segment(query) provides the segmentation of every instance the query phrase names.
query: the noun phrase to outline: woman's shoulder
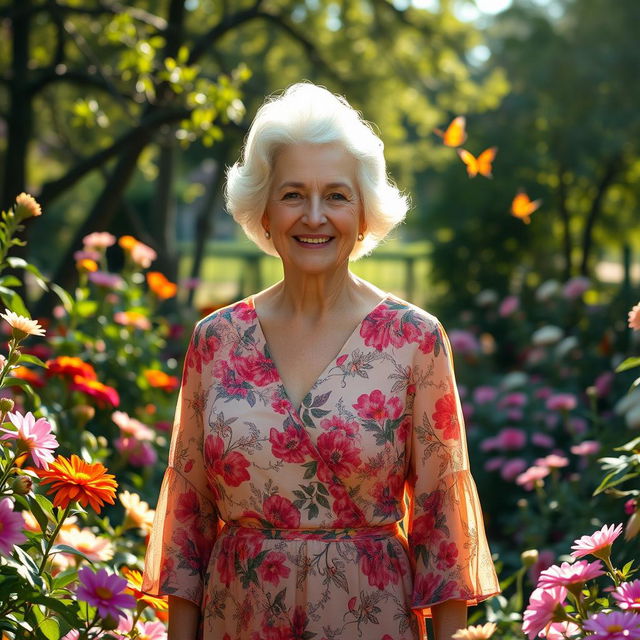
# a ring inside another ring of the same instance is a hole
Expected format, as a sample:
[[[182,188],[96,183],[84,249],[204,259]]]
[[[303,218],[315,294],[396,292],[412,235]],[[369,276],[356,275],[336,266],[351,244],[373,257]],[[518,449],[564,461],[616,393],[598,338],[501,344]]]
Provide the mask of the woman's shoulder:
[[[222,324],[249,323],[255,321],[255,313],[252,296],[250,296],[224,306],[218,307],[196,322],[195,327],[195,332],[199,333],[204,330],[214,331],[216,327]]]
[[[426,325],[427,328],[434,329],[441,326],[440,322],[437,316],[427,310],[407,301],[392,293],[387,293],[385,301],[387,308],[398,311],[409,317],[404,317],[405,322],[410,319],[412,322]]]

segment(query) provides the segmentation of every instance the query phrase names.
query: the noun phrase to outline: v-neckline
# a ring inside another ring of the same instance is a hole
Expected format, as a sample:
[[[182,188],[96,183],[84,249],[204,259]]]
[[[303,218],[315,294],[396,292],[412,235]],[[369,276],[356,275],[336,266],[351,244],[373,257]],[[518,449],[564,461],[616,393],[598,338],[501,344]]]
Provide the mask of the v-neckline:
[[[297,418],[300,419],[300,411],[308,394],[312,392],[329,368],[347,347],[369,317],[387,302],[389,298],[388,292],[356,325],[345,341],[334,356],[329,361],[320,372],[316,379],[311,386],[305,393],[299,406],[295,406],[288,391],[287,390],[277,365],[272,356],[272,352],[262,326],[261,321],[256,309],[255,302],[255,295],[248,296],[248,301],[254,313],[257,329],[265,347],[266,355],[271,362],[277,377],[277,382],[283,394],[290,403]]]

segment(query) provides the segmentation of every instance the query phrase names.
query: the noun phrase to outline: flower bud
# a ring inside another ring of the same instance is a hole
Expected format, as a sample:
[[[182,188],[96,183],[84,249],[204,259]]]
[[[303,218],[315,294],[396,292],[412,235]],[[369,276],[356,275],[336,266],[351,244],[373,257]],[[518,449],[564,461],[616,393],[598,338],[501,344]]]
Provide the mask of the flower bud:
[[[528,568],[532,566],[537,562],[539,557],[539,553],[537,549],[531,549],[521,552],[521,560],[524,567]]]
[[[0,400],[0,413],[5,414],[13,410],[15,404],[13,400],[9,398],[3,397]]]
[[[17,476],[13,481],[11,487],[15,494],[21,495],[25,495],[29,493],[32,489],[33,483],[32,479],[28,476]]]
[[[78,424],[77,426],[81,428],[85,426],[88,422],[94,418],[95,414],[95,408],[89,405],[84,404],[80,404],[75,406],[71,409],[72,416],[77,420]]]
[[[628,541],[635,537],[640,531],[640,511],[635,511],[631,516],[628,521],[626,525],[625,532],[625,539]]]
[[[10,355],[9,360],[9,365],[13,365],[18,363],[22,354],[20,350],[19,349],[15,349]],[[26,337],[27,334],[25,334],[21,337]]]

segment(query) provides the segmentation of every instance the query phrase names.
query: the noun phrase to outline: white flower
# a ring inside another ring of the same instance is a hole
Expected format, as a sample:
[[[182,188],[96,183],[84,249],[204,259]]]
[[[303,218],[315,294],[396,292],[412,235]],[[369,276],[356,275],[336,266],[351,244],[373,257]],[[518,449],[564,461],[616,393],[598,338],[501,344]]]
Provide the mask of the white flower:
[[[556,347],[554,351],[556,358],[560,360],[567,356],[571,351],[579,346],[579,342],[577,336],[568,336],[561,341]]]
[[[563,333],[562,329],[554,325],[545,325],[534,332],[531,337],[532,343],[536,346],[545,346],[553,344],[559,341],[563,337]]]
[[[625,414],[633,408],[640,406],[640,387],[636,387],[635,389],[624,396],[618,401],[614,407],[614,412],[619,415]]]
[[[517,388],[524,387],[528,384],[529,378],[527,374],[523,372],[518,371],[514,371],[505,375],[502,379],[500,385],[500,389],[508,390]]]
[[[498,293],[495,291],[490,289],[486,289],[477,294],[475,301],[479,307],[487,307],[496,304],[498,300]]]
[[[625,421],[628,428],[635,429],[640,429],[640,403],[627,412],[625,416]]]
[[[23,337],[27,335],[32,335],[41,336],[45,335],[45,331],[37,321],[25,317],[17,314],[5,308],[5,313],[0,315],[13,329]]]
[[[551,279],[546,281],[540,285],[536,291],[535,296],[536,300],[540,302],[545,302],[559,293],[561,287],[560,283],[556,280]]]

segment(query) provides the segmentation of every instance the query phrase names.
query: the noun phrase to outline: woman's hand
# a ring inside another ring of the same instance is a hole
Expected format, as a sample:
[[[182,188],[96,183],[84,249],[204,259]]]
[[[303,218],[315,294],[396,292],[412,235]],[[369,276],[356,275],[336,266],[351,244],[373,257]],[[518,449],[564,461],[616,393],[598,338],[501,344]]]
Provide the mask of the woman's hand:
[[[200,617],[200,610],[198,606],[188,600],[175,596],[168,596],[169,605],[168,610],[169,615],[168,632],[168,640],[196,640],[197,636]]]
[[[433,627],[434,628],[435,640],[450,640],[455,632],[466,627],[467,617],[467,609],[466,602],[458,600],[449,600],[432,607]]]

